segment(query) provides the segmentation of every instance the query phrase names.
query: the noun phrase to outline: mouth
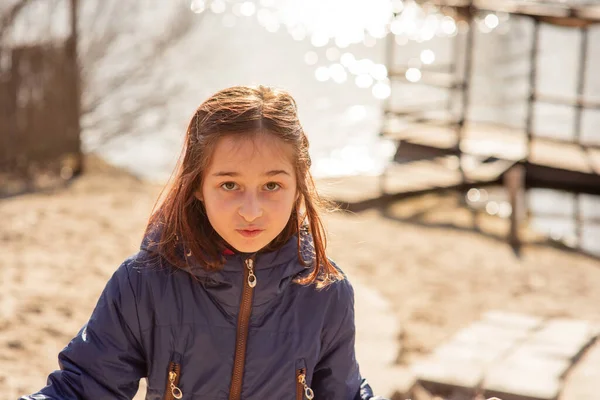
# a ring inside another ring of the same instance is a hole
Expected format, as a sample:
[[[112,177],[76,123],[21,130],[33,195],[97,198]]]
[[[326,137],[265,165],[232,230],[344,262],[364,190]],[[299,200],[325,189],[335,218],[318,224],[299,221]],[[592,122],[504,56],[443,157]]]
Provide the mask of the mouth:
[[[253,237],[257,236],[264,231],[261,229],[250,229],[248,230],[235,230],[243,236],[246,237]]]

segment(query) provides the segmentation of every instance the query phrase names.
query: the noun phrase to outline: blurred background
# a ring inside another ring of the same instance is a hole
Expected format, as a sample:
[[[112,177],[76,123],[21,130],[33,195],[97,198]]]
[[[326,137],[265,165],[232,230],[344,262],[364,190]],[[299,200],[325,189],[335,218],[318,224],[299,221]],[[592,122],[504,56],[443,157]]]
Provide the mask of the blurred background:
[[[0,391],[11,398],[42,388],[59,352],[85,323],[107,279],[124,258],[135,253],[152,206],[177,161],[188,120],[201,102],[221,88],[241,84],[273,85],[288,90],[298,102],[300,118],[311,143],[312,171],[322,192],[347,210],[327,217],[330,255],[349,273],[357,293],[357,347],[362,369],[381,395],[397,398],[468,398],[497,394],[506,399],[600,399],[600,345],[596,344],[600,319],[600,142],[600,2],[589,0],[524,1],[510,0],[302,0],[219,0],[119,2],[115,0],[4,0],[0,6],[0,248]]]

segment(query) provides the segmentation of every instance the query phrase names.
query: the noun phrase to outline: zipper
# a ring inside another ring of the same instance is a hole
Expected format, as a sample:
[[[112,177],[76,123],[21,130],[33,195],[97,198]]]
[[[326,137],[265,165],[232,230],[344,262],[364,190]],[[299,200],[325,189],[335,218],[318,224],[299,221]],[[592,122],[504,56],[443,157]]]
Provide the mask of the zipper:
[[[254,289],[257,283],[257,279],[254,273],[254,258],[249,258],[245,260],[244,279],[246,283],[243,287],[238,318],[236,340],[234,363],[230,388],[229,400],[240,400],[241,396],[246,353],[247,341]]]
[[[165,393],[164,400],[176,400],[182,399],[183,395],[182,391],[178,386],[180,380],[181,372],[180,356],[176,353],[173,357],[169,365],[167,373],[167,381]]]
[[[314,393],[308,385],[306,381],[306,368],[301,368],[296,371],[296,400],[302,400],[306,399],[311,400],[314,398]]]
[[[295,374],[296,382],[296,400],[306,400],[304,399],[312,400],[314,397],[314,393],[308,385],[306,380],[307,376],[307,371],[305,359],[297,359],[296,362],[296,376]]]

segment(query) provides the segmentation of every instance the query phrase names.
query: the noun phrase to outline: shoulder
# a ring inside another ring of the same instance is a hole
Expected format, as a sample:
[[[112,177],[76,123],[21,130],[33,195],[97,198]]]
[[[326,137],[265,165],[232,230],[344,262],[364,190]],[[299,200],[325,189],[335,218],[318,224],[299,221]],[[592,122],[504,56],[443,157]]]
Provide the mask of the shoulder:
[[[163,285],[176,275],[180,275],[182,271],[170,265],[166,260],[155,253],[144,250],[140,250],[139,252],[130,256],[121,263],[114,273],[109,283],[120,288],[130,290],[136,298],[141,299],[145,298],[148,292],[156,292],[151,288]]]
[[[354,302],[354,289],[348,277],[336,262],[330,259],[331,264],[342,274],[342,279],[340,279],[330,283],[322,289],[315,289],[322,293],[330,307],[337,309],[344,307],[353,306]]]
[[[165,275],[172,274],[180,269],[174,267],[162,257],[156,253],[145,250],[141,250],[124,260],[118,268],[115,274],[124,276],[132,281],[146,280]]]

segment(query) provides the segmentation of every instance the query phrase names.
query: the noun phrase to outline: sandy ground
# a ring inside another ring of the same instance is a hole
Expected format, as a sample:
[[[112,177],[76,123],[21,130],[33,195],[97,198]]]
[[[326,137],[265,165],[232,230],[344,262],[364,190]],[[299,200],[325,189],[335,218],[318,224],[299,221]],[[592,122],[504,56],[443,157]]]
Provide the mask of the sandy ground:
[[[438,194],[396,203],[384,210],[371,210],[357,215],[337,214],[326,217],[330,238],[329,254],[346,271],[377,290],[390,301],[404,331],[399,338],[402,350],[397,357],[399,363],[406,364],[422,357],[442,341],[489,309],[524,312],[544,316],[563,316],[600,320],[600,261],[544,245],[526,245],[520,258],[501,240],[507,226],[503,221],[475,215],[463,208],[455,195]],[[86,321],[106,281],[123,259],[137,250],[149,212],[161,188],[141,181],[92,159],[86,175],[67,188],[48,193],[21,196],[0,201],[0,246],[2,255],[0,267],[0,392],[7,400],[34,391],[44,385],[47,374],[57,367],[56,356]]]

